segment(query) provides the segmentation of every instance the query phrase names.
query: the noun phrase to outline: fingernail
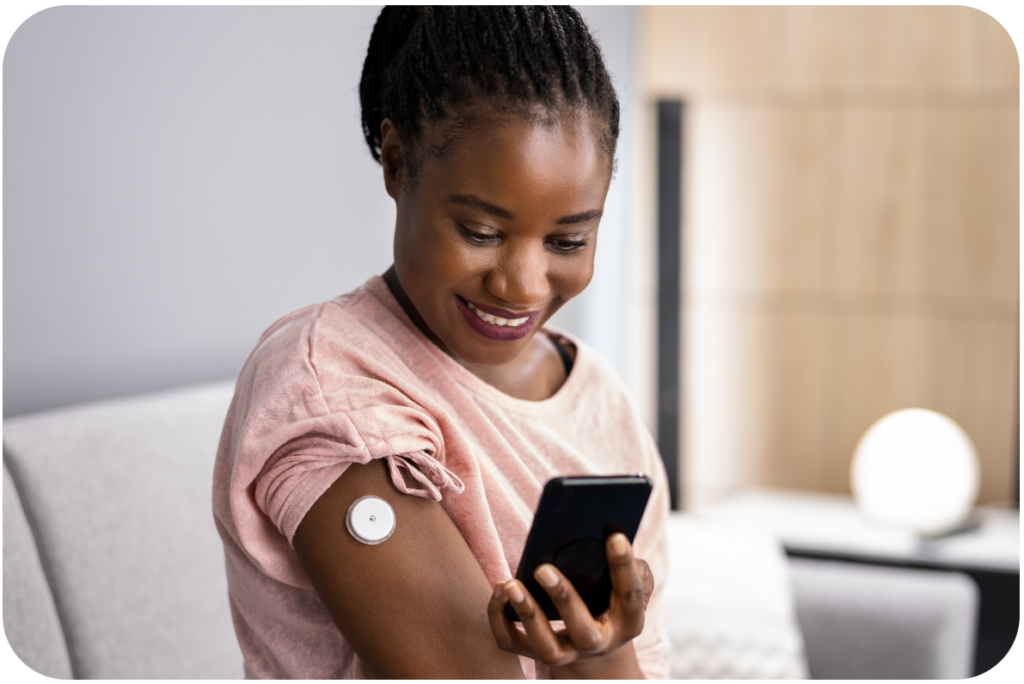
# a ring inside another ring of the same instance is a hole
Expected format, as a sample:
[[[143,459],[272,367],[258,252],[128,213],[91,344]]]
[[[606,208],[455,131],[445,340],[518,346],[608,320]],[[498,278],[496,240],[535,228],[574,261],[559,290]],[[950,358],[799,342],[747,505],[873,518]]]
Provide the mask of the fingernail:
[[[555,587],[558,582],[558,577],[550,565],[545,564],[537,568],[535,572],[535,577],[540,584],[549,589]]]
[[[502,593],[503,586],[501,582],[495,583],[493,598],[497,599],[501,597]]]
[[[629,545],[627,538],[622,533],[618,533],[612,536],[611,545],[613,554],[620,557],[627,556]]]
[[[505,586],[505,590],[513,603],[519,604],[525,601],[525,594],[518,584],[513,581],[509,581]]]

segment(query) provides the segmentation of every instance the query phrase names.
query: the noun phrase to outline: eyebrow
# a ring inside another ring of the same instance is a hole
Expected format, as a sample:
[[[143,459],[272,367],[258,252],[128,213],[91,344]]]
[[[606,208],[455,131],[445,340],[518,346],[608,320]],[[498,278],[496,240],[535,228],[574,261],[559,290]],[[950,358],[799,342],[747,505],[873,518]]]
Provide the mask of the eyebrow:
[[[595,209],[584,212],[560,218],[555,223],[559,225],[574,224],[586,222],[602,216],[602,210]]]
[[[452,195],[448,198],[450,202],[467,206],[505,219],[512,220],[515,218],[514,213],[484,200],[474,195]]]
[[[514,220],[515,213],[486,201],[475,195],[456,195],[449,196],[449,202],[462,205],[509,220]],[[559,225],[568,225],[586,222],[602,216],[602,210],[595,209],[560,218],[555,223]]]

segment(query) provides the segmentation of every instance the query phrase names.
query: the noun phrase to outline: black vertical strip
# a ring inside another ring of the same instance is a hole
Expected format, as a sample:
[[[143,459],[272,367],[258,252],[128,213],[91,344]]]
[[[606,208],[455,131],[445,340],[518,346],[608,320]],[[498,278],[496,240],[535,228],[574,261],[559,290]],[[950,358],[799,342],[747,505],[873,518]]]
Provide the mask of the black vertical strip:
[[[681,504],[679,490],[681,395],[680,378],[681,343],[682,175],[682,140],[683,102],[662,100],[657,102],[658,226],[658,337],[657,370],[657,442],[668,475],[672,508],[678,510]]]

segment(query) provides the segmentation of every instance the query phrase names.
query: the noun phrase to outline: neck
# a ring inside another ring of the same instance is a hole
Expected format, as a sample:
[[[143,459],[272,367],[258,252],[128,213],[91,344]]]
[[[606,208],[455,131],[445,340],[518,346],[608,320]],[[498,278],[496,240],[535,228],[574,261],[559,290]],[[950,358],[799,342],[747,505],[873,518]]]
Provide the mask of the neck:
[[[393,264],[382,276],[389,289],[409,318],[426,337],[448,355],[454,357],[442,342],[427,325],[402,287]]]

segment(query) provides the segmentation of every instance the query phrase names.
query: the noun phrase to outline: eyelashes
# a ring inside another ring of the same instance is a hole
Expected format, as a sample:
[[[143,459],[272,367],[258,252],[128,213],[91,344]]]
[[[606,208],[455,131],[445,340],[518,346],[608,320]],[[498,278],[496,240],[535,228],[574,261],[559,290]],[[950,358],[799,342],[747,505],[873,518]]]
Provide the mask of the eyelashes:
[[[546,240],[546,244],[553,252],[561,254],[569,254],[578,251],[587,246],[589,240],[585,239],[573,240],[561,238]],[[501,236],[497,235],[491,235],[474,231],[461,224],[457,224],[460,234],[471,244],[479,246],[487,246],[496,244],[501,241]]]
[[[555,251],[562,253],[569,253],[581,249],[587,245],[587,240],[580,240],[576,241],[560,239],[561,240],[554,240],[548,243]]]
[[[468,241],[474,244],[481,245],[493,244],[500,239],[498,236],[485,234],[470,230],[462,224],[457,224],[460,232]]]

